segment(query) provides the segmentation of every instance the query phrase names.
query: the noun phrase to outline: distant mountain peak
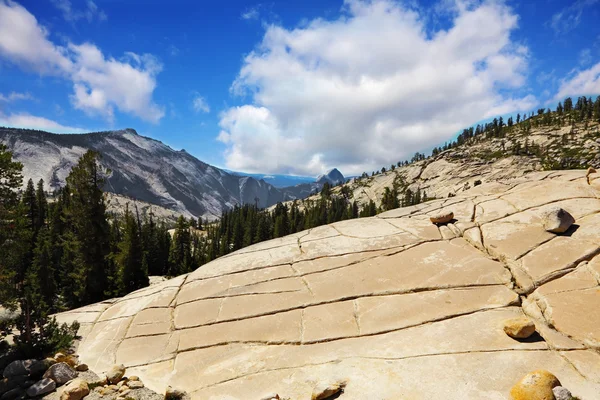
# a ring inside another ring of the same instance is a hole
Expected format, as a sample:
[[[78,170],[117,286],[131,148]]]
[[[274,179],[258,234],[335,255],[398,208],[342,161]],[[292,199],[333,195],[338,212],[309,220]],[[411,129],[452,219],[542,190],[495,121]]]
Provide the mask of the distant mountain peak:
[[[332,185],[337,185],[337,184],[345,182],[345,179],[343,175],[337,168],[334,168],[330,170],[325,174],[321,175],[319,175],[316,180],[316,183],[320,184],[324,184],[326,182],[330,183]]]

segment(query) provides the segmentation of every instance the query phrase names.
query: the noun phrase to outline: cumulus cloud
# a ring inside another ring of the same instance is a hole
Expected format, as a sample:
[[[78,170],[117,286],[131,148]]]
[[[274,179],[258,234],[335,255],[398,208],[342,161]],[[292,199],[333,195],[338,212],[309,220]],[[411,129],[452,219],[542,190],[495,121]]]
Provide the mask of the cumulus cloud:
[[[209,113],[210,111],[210,107],[207,102],[205,98],[199,95],[196,95],[193,100],[192,103],[192,107],[195,112],[198,113],[202,112],[203,113]]]
[[[2,115],[0,112],[0,126],[10,126],[29,129],[36,129],[54,132],[63,133],[67,132],[72,133],[80,133],[84,131],[81,129],[63,125],[55,121],[25,113],[21,113],[8,115]]]
[[[338,20],[315,19],[293,30],[274,25],[269,26],[260,45],[246,57],[240,73],[230,89],[236,95],[250,95],[253,103],[228,109],[221,114],[219,140],[226,145],[225,158],[229,169],[273,173],[317,174],[336,166],[346,174],[356,174],[409,157],[413,153],[447,140],[460,129],[489,116],[490,112],[507,112],[529,108],[537,102],[533,96],[515,97],[506,94],[508,88],[515,92],[525,83],[528,55],[527,48],[511,41],[511,32],[517,28],[518,18],[509,7],[500,2],[479,3],[459,1],[453,3],[451,28],[431,32],[420,12],[390,0],[346,0]]]
[[[555,97],[555,100],[561,100],[569,96],[599,94],[600,92],[600,62],[590,68],[585,70],[575,71],[568,77],[562,81],[558,92]]]
[[[156,84],[156,77],[162,67],[155,57],[148,54],[140,55],[133,53],[128,53],[120,60],[105,56],[100,49],[90,43],[77,44],[69,43],[65,46],[56,45],[49,38],[49,33],[25,8],[10,0],[0,0],[0,57],[33,72],[43,75],[57,76],[73,82],[73,92],[71,99],[74,107],[90,114],[101,115],[111,122],[114,117],[114,109],[137,116],[145,120],[156,123],[164,116],[164,108],[154,103],[152,97]]]
[[[94,20],[103,21],[107,19],[105,12],[99,9],[97,5],[93,1],[89,0],[85,1],[85,7],[80,10],[73,9],[72,4],[70,0],[51,0],[52,4],[61,11],[64,19],[69,22],[75,22],[79,20],[84,19],[90,23],[94,21]]]
[[[14,91],[7,95],[2,95],[4,94],[0,93],[0,102],[10,103],[15,101],[26,100],[34,100],[34,98],[31,94],[27,93],[23,93],[15,92]]]

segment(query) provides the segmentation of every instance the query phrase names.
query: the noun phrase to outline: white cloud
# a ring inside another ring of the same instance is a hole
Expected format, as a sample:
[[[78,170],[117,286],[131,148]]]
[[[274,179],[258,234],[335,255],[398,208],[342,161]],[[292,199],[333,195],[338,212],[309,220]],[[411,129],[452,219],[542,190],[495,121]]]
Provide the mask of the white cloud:
[[[260,5],[258,6],[252,7],[248,9],[243,13],[241,14],[241,18],[245,20],[256,20],[259,18],[260,14],[259,9]]]
[[[57,76],[72,81],[74,93],[70,96],[74,107],[87,113],[101,115],[111,121],[114,117],[114,109],[137,116],[145,120],[156,123],[164,116],[164,108],[154,103],[152,97],[156,84],[156,77],[162,66],[153,56],[146,54],[127,53],[122,60],[106,57],[95,45],[88,43],[79,44],[70,43],[66,46],[55,45],[49,38],[49,32],[39,24],[35,17],[20,5],[10,0],[0,0],[0,56],[25,69],[44,75]]]
[[[565,34],[575,29],[579,25],[582,16],[586,8],[597,4],[600,0],[576,0],[567,7],[556,13],[551,18],[550,25],[557,35],[560,34]]]
[[[568,96],[583,95],[596,95],[600,94],[600,63],[598,63],[588,69],[580,71],[574,71],[571,76],[561,81],[560,87],[555,97],[555,100],[561,100]]]
[[[193,110],[197,113],[201,112],[205,113],[209,113],[210,111],[210,107],[207,102],[205,98],[199,95],[196,95],[193,100],[192,102],[192,106]]]
[[[10,103],[15,101],[26,100],[34,100],[34,98],[31,94],[27,93],[23,93],[15,92],[14,91],[7,95],[2,95],[4,94],[0,93],[0,102]]]
[[[579,61],[580,65],[585,66],[591,64],[592,60],[592,54],[591,49],[587,48],[580,50],[579,57]]]
[[[314,175],[336,166],[346,174],[356,174],[409,157],[415,152],[447,140],[457,131],[488,116],[490,110],[507,112],[529,108],[536,102],[536,98],[505,95],[505,88],[516,89],[525,84],[528,54],[527,48],[511,41],[510,33],[517,28],[517,17],[510,8],[496,1],[473,5],[462,1],[456,2],[451,29],[429,32],[421,14],[390,0],[346,0],[340,18],[332,21],[317,19],[290,30],[274,25],[268,27],[261,44],[245,58],[244,64],[231,89],[235,95],[251,94],[252,104],[227,109],[221,116],[219,140],[226,145],[225,158],[228,169],[254,172]]]
[[[105,12],[99,9],[97,5],[93,1],[89,0],[85,1],[85,8],[80,10],[74,10],[70,0],[51,0],[52,4],[61,11],[65,20],[69,22],[75,22],[79,20],[84,19],[91,23],[96,19],[99,21],[103,21],[107,19]]]
[[[84,132],[84,130],[77,128],[65,126],[55,121],[25,113],[21,113],[8,115],[2,115],[0,112],[0,126],[7,126],[30,129],[36,129],[60,133],[79,133]]]

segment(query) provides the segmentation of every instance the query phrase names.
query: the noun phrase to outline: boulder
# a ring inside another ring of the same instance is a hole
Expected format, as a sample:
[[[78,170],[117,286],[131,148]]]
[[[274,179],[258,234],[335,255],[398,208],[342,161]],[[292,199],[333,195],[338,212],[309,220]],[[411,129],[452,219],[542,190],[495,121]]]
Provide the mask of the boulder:
[[[185,391],[184,391],[173,388],[170,386],[168,386],[165,393],[165,400],[180,400],[187,396]]]
[[[144,387],[144,383],[138,380],[139,381],[128,381],[126,385],[131,389],[140,389]]]
[[[4,370],[3,375],[5,378],[9,378],[21,375],[29,375],[31,368],[35,361],[36,360],[18,360],[10,363]]]
[[[561,385],[559,380],[550,372],[543,370],[537,370],[526,375],[515,385],[513,387],[510,392],[511,400],[554,400],[555,398],[553,391],[553,388]]]
[[[563,209],[559,207],[554,207],[549,209],[542,213],[541,218],[543,225],[544,229],[549,232],[558,233],[563,233],[569,229],[569,228],[575,221],[574,217],[570,213]]]
[[[30,397],[37,397],[51,392],[56,389],[56,382],[49,378],[45,378],[35,383],[28,388],[26,393]]]
[[[58,386],[62,385],[78,376],[77,372],[67,364],[63,362],[61,362],[51,366],[43,375],[44,378],[49,378],[55,381]]]
[[[316,387],[313,391],[311,398],[313,400],[322,400],[326,399],[343,391],[345,386],[345,382],[337,382],[332,384],[323,384]]]
[[[525,339],[531,336],[536,330],[534,323],[530,319],[526,317],[520,317],[507,320],[504,323],[504,332],[509,336],[516,339]]]
[[[574,398],[573,397],[570,391],[564,387],[560,386],[557,386],[552,389],[553,393],[555,397],[555,400],[571,400]]]
[[[46,358],[46,359],[35,361],[32,365],[30,369],[30,375],[35,376],[42,376],[52,365],[56,364],[56,361],[52,358]]]
[[[441,211],[431,216],[430,217],[430,221],[435,224],[444,224],[449,222],[453,220],[455,214],[451,211]]]
[[[88,365],[84,363],[80,364],[78,364],[75,368],[76,371],[83,372],[88,371],[89,369]]]
[[[89,388],[87,382],[82,379],[75,379],[65,387],[61,396],[61,400],[80,400],[89,394]]]
[[[120,364],[121,365],[115,365],[108,371],[106,375],[109,382],[115,384],[117,383],[122,379],[125,374],[126,369],[125,369],[124,365]]]

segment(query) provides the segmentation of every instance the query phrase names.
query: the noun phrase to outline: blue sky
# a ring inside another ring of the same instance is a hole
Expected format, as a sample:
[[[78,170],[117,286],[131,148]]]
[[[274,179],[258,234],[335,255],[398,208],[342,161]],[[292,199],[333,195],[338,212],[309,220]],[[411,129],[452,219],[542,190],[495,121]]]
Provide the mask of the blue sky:
[[[227,1],[91,0],[0,0],[0,125],[40,128],[57,132],[106,130],[130,127],[217,166],[248,172],[315,175],[337,166],[346,176],[374,170],[450,139],[459,129],[500,114],[516,113],[551,105],[566,95],[597,95],[600,87],[600,0],[477,1],[473,0],[407,1],[379,0]]]

